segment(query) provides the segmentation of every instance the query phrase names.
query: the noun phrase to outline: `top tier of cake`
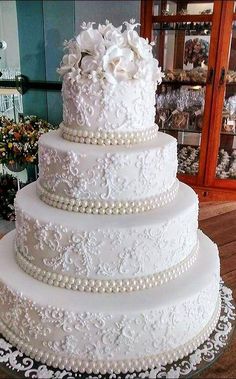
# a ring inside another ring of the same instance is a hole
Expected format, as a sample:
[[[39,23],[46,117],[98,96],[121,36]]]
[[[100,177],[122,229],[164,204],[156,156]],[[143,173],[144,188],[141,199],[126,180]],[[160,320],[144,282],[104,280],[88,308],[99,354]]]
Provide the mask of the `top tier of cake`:
[[[107,21],[105,25],[99,25],[97,29],[93,27],[94,23],[82,24],[83,31],[74,39],[66,43],[67,54],[64,56],[58,71],[63,78],[62,94],[63,98],[63,121],[61,125],[63,137],[69,140],[78,142],[108,144],[130,144],[152,139],[155,135],[157,130],[154,124],[155,108],[155,92],[157,83],[161,81],[162,74],[157,62],[152,53],[152,46],[134,30],[137,25],[132,19],[129,23],[125,23],[124,31],[122,27],[116,28]]]

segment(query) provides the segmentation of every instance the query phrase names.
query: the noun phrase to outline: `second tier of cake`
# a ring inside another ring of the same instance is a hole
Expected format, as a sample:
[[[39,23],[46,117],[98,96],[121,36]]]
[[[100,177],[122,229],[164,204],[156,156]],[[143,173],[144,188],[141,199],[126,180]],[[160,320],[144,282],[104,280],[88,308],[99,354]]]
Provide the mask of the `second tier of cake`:
[[[159,132],[156,139],[139,145],[129,146],[98,146],[73,143],[65,140],[61,137],[60,131],[48,133],[40,138],[39,147],[39,171],[38,192],[42,199],[50,205],[60,208],[82,213],[119,214],[140,213],[164,205],[172,200],[176,194],[179,183],[176,179],[177,161],[176,140],[172,137]]]

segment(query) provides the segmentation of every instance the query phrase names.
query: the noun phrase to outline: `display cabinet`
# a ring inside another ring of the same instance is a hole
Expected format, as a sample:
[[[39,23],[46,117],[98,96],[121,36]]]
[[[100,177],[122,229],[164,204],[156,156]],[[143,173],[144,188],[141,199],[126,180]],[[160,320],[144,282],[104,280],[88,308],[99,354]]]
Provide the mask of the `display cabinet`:
[[[193,186],[202,199],[208,200],[219,199],[223,200],[232,199],[236,200],[236,37],[236,17],[234,1],[203,1],[189,0],[173,1],[143,0],[141,4],[141,34],[155,42],[154,52],[165,74],[162,84],[158,87],[156,120],[160,130],[177,138],[178,144],[178,175],[179,179]]]

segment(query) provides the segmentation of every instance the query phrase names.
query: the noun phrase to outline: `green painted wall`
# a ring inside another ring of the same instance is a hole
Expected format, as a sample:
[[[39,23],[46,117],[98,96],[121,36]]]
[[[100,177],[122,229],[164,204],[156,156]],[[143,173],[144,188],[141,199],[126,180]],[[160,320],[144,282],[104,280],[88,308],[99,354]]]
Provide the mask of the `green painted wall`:
[[[44,38],[43,15],[43,6],[42,1],[31,1],[24,0],[16,2],[17,9],[18,29],[19,41],[20,61],[21,73],[33,80],[45,80],[45,61]],[[28,91],[23,97],[23,108],[25,114],[37,114],[47,119],[47,103],[46,92],[42,91]]]

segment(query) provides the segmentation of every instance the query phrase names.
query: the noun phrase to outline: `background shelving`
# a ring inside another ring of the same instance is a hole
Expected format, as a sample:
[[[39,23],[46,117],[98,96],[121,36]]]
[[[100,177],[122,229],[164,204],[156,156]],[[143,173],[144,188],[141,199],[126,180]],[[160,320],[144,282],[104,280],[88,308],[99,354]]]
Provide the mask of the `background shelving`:
[[[193,106],[184,105],[179,102],[175,107],[167,105],[168,118],[160,120],[157,111],[157,120],[160,130],[176,137],[178,142],[179,172],[179,179],[193,186],[202,199],[236,199],[236,38],[236,2],[230,0],[220,1],[209,1],[199,2],[195,0],[167,1],[148,1],[142,0],[141,23],[142,27],[141,31],[142,35],[155,41],[154,52],[166,75],[161,85],[156,92],[158,97],[178,91],[198,91],[202,93],[202,102],[197,109]],[[184,120],[184,113],[190,113],[186,118],[186,124],[176,127],[172,120],[172,113],[178,112],[177,120]],[[199,117],[199,126],[193,120],[195,111]],[[157,101],[157,109],[161,108],[159,103]]]

